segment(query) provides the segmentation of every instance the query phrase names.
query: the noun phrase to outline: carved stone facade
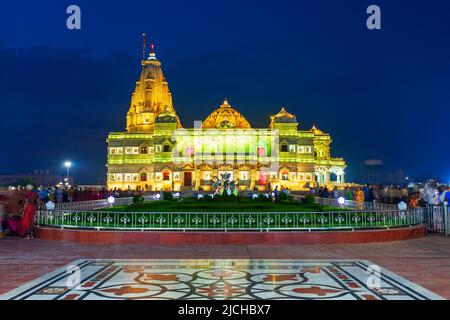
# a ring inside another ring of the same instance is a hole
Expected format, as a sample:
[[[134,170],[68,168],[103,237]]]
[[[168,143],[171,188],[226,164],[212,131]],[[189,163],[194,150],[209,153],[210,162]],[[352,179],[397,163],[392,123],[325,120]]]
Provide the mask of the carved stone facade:
[[[244,116],[232,107],[226,100],[202,122],[201,128],[188,129],[183,128],[173,106],[171,93],[161,68],[161,63],[152,52],[148,58],[142,62],[142,71],[132,96],[131,103],[127,116],[126,132],[110,133],[107,140],[108,145],[107,182],[108,188],[152,190],[210,190],[213,178],[229,172],[235,180],[239,180],[239,187],[244,190],[265,190],[269,187],[282,186],[294,190],[301,190],[317,183],[323,185],[341,185],[345,182],[344,178],[345,162],[342,158],[331,158],[330,153],[331,137],[315,127],[309,130],[300,130],[296,117],[283,108],[276,114],[271,116],[268,128],[253,128]]]

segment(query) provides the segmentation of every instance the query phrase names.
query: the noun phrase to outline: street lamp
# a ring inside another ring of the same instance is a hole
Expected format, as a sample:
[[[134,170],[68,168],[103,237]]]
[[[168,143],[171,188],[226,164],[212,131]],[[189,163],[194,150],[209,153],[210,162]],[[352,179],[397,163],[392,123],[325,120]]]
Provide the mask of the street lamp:
[[[67,181],[69,177],[69,171],[72,165],[72,162],[70,161],[65,161],[64,164],[64,166],[67,170]]]

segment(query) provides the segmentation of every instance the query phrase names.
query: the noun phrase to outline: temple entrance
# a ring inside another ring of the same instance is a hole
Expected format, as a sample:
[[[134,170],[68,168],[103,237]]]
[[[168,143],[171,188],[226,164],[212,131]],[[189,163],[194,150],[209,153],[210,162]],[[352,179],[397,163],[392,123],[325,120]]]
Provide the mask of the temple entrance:
[[[184,186],[192,186],[192,172],[184,172]]]

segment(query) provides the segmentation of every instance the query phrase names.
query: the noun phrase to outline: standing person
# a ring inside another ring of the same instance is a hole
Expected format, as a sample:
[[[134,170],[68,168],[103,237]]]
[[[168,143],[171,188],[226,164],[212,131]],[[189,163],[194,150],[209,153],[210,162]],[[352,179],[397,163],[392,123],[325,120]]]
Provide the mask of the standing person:
[[[49,193],[47,189],[43,187],[41,187],[38,194],[39,198],[39,205],[43,207],[45,206],[45,202],[46,204],[49,200]]]
[[[447,202],[447,204],[450,204],[450,188],[445,188],[445,186],[441,186],[438,188],[439,194],[439,203],[442,203]]]
[[[334,187],[332,191],[333,195],[333,197],[336,201],[339,197],[339,192],[337,188],[338,187]]]
[[[353,196],[352,191],[347,185],[345,188],[344,194],[345,200],[353,200]]]
[[[58,203],[62,203],[63,201],[63,191],[61,187],[58,187],[55,193],[56,195],[56,202]]]
[[[388,199],[388,203],[390,204],[394,204],[395,198],[394,200],[395,194],[394,187],[392,186],[390,186],[387,193]]]
[[[355,199],[357,202],[357,208],[359,209],[363,209],[365,199],[363,190],[360,188],[358,188],[355,194]]]
[[[380,201],[380,197],[379,190],[378,186],[374,185],[376,186],[372,186],[371,190],[373,201],[374,202],[379,203]]]
[[[363,190],[364,194],[365,201],[368,202],[372,202],[372,197],[371,190],[369,184],[365,185]]]
[[[278,203],[279,199],[279,193],[278,186],[276,186],[274,190],[275,203]]]
[[[268,191],[271,191],[271,185],[270,180],[267,185]]]
[[[26,188],[25,202],[23,207],[22,212],[17,218],[8,218],[8,224],[12,231],[22,237],[29,239],[33,239],[33,227],[36,211],[36,203],[38,195],[33,189],[33,185],[27,185]]]
[[[0,198],[0,239],[3,238],[4,238],[3,223],[6,219],[6,199],[1,199],[4,197]]]
[[[68,191],[68,200],[69,202],[73,202],[75,193],[75,191],[73,187],[71,187]]]

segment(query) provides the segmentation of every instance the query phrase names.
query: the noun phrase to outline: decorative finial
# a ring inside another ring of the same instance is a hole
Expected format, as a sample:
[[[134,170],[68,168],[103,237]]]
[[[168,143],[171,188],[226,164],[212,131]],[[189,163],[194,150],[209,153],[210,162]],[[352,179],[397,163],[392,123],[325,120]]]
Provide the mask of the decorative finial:
[[[229,106],[228,100],[229,99],[225,98],[221,107]]]
[[[152,43],[150,45],[150,50],[149,59],[156,59],[155,49],[155,45],[156,44]]]
[[[144,33],[142,33],[143,46],[142,51],[142,60],[145,60],[146,54],[146,34]]]

